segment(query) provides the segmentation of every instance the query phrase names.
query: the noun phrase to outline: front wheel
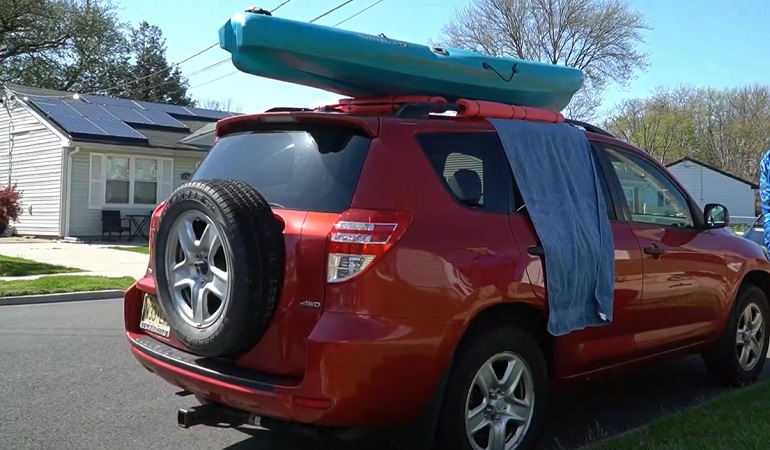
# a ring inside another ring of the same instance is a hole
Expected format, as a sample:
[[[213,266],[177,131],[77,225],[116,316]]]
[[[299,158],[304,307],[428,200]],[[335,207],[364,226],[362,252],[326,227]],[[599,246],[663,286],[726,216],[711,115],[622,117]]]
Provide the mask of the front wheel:
[[[767,297],[763,291],[754,285],[746,285],[740,289],[736,299],[736,303],[728,322],[727,326],[715,349],[704,355],[704,361],[707,369],[711,375],[733,386],[741,386],[752,383],[756,380],[763,369],[768,351],[768,323],[770,316]]]
[[[525,450],[533,447],[539,436],[548,402],[549,390],[548,372],[543,353],[536,340],[523,330],[511,327],[503,327],[474,336],[457,354],[450,378],[439,425],[440,448],[450,450]]]

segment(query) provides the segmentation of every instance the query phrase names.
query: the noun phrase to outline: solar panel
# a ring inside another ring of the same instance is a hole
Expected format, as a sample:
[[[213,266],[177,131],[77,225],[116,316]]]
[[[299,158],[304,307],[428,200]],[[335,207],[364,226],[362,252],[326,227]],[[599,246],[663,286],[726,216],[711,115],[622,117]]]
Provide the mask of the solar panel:
[[[119,119],[128,123],[135,124],[153,125],[153,122],[143,115],[139,109],[135,109],[119,106],[106,106],[105,109]]]
[[[39,103],[36,105],[48,116],[57,123],[69,133],[95,135],[106,136],[107,133],[63,103],[58,105]]]
[[[161,111],[147,110],[140,111],[143,116],[147,117],[150,121],[159,126],[173,128],[186,130],[189,128],[181,122],[175,119],[166,113]]]
[[[108,135],[111,137],[119,137],[146,140],[146,137],[121,121],[115,119],[105,118],[90,118],[89,120],[104,131]]]
[[[188,110],[193,113],[195,117],[210,119],[221,119],[232,116],[229,112],[218,111],[192,107],[187,107]]]
[[[102,117],[115,118],[111,115],[110,115],[106,109],[100,105],[92,104],[87,103],[78,101],[73,101],[69,102],[64,103],[82,115],[86,117]]]
[[[135,107],[134,102],[131,100],[113,97],[96,95],[89,95],[87,94],[80,97],[84,99],[88,102],[93,104],[113,106]]]
[[[58,98],[29,95],[26,95],[27,99],[31,101],[36,105],[41,104],[48,104],[59,105],[63,104],[62,100]]]
[[[166,104],[158,103],[153,103],[141,101],[134,102],[146,110],[161,111],[170,114],[189,117],[193,117],[194,115],[184,107],[177,105]]]

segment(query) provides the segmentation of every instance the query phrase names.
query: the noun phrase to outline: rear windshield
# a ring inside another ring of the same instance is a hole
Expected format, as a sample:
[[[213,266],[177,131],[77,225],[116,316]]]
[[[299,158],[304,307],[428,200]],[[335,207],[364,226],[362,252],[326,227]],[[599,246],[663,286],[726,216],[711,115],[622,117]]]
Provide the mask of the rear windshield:
[[[351,134],[348,130],[325,129],[320,131],[286,131],[252,132],[233,134],[222,137],[212,148],[193,176],[193,180],[216,178],[226,178],[244,181],[254,187],[275,208],[321,212],[340,213],[350,208],[358,180],[371,139]]]

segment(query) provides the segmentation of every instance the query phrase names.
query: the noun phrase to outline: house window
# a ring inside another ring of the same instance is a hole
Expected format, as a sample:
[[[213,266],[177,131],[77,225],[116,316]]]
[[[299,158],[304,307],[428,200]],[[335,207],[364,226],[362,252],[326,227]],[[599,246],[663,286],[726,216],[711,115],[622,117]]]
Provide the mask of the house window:
[[[114,155],[95,154],[91,154],[90,171],[89,208],[99,209],[105,206],[154,206],[161,201],[167,198],[171,193],[173,181],[173,160],[165,158],[151,158],[144,156]]]
[[[106,166],[105,204],[122,204],[155,205],[157,201],[158,181],[157,176],[159,161],[156,159],[135,157],[113,156],[105,156]]]

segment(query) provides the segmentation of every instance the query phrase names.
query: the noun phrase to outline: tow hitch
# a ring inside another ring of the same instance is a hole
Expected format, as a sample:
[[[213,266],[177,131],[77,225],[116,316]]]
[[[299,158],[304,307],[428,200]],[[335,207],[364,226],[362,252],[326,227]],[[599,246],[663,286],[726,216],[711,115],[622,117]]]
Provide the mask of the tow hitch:
[[[177,413],[177,422],[180,427],[187,428],[198,425],[225,425],[234,426],[249,425],[260,426],[261,418],[250,413],[219,405],[207,403],[187,408],[180,408]]]

